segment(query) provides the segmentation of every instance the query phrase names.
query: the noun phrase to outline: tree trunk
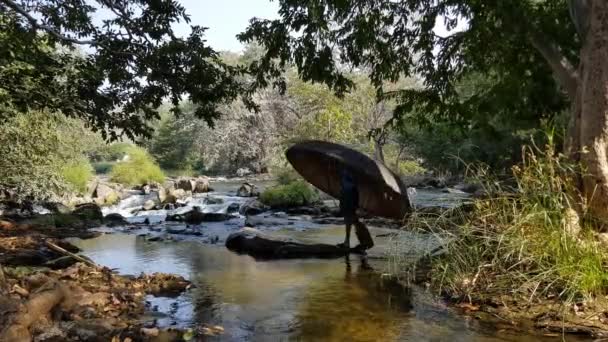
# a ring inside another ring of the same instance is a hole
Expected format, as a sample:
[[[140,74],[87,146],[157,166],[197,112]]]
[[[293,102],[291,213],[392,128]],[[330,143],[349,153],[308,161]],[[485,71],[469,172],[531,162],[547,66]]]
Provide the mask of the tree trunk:
[[[593,0],[591,4],[588,32],[581,53],[581,61],[579,69],[580,81],[578,86],[570,132],[570,138],[572,142],[570,149],[576,161],[580,155],[580,161],[585,169],[582,179],[582,189],[591,213],[594,217],[608,223],[608,0]]]
[[[379,138],[374,138],[374,157],[375,159],[384,163],[383,145],[382,144],[379,140]]]

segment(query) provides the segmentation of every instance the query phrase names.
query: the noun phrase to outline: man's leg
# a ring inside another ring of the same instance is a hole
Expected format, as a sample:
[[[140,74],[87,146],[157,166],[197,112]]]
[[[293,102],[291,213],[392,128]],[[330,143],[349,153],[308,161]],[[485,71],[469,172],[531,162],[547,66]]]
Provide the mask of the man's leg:
[[[347,223],[346,226],[346,234],[345,239],[343,244],[345,248],[350,248],[350,238],[352,225],[351,223]]]

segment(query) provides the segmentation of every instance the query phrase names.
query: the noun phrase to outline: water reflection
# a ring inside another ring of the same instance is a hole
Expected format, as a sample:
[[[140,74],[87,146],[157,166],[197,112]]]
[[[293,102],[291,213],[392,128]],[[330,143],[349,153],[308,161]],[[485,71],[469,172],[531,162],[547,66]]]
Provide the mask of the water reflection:
[[[538,341],[536,336],[504,335],[495,338],[495,332],[451,312],[420,288],[405,289],[394,282],[379,277],[364,259],[354,256],[346,260],[287,260],[256,262],[252,257],[233,254],[222,246],[208,245],[195,241],[167,242],[147,242],[144,238],[133,235],[112,234],[89,240],[75,242],[95,261],[128,274],[137,274],[141,272],[172,272],[187,276],[197,287],[178,298],[151,299],[151,305],[168,316],[159,318],[157,323],[165,325],[194,326],[204,324],[219,325],[225,327],[225,334],[215,339],[226,341],[256,340],[341,341],[498,341],[502,340],[525,341]]]

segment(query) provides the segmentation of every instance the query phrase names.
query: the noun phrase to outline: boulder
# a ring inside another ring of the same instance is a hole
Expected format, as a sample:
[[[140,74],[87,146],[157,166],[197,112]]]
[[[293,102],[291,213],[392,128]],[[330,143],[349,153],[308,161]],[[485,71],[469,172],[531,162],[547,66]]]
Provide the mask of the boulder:
[[[188,194],[185,190],[181,189],[164,188],[160,188],[157,194],[157,196],[159,203],[164,204],[169,203],[173,203],[173,204],[177,202],[177,200],[181,199],[187,196]]]
[[[101,205],[110,205],[115,203],[120,200],[120,193],[113,188],[109,185],[104,183],[98,183],[94,191],[92,196],[96,204]]]
[[[252,184],[248,183],[243,183],[239,189],[237,191],[237,196],[240,197],[252,197],[259,196],[259,192],[256,190],[256,186]]]
[[[205,193],[211,191],[209,184],[209,179],[206,177],[198,177],[194,180],[195,184],[195,185],[193,189],[193,193]]]
[[[144,195],[149,195],[151,193],[152,187],[150,185],[146,184],[141,187],[141,190]]]
[[[236,175],[239,177],[244,177],[252,174],[252,171],[248,168],[240,168],[236,171]]]
[[[128,224],[128,223],[124,217],[120,214],[116,213],[112,213],[107,215],[104,217],[104,222],[107,224],[112,226],[117,225],[124,225]]]
[[[77,206],[72,213],[77,216],[81,219],[87,221],[98,220],[102,220],[103,216],[102,212],[100,208],[97,204],[93,203],[82,204]]]
[[[156,207],[157,203],[153,200],[147,200],[143,205],[143,210],[150,211],[148,210],[152,210]]]
[[[188,212],[183,215],[184,221],[191,224],[199,224],[203,222],[220,222],[225,221],[231,218],[231,215],[224,213],[204,213],[200,211],[200,208],[194,206],[194,209]]]
[[[238,203],[232,203],[226,208],[227,213],[231,214],[234,213],[238,213],[240,209],[240,204]]]
[[[164,187],[162,187],[158,190],[157,195],[158,201],[161,203],[168,203],[172,202],[170,198],[169,197],[169,191]]]
[[[174,190],[176,187],[176,182],[171,180],[167,180],[169,181],[166,181],[162,184],[163,185],[158,187],[159,189],[162,188],[169,190]]]
[[[269,210],[269,208],[258,200],[256,199],[252,199],[240,206],[239,213],[246,216],[253,215],[257,215]]]
[[[194,179],[188,178],[178,178],[177,182],[176,183],[176,189],[181,189],[185,191],[194,191],[196,188],[197,183]]]
[[[351,252],[356,252],[357,250],[351,248],[350,250],[333,245],[323,244],[306,244],[298,242],[292,239],[272,237],[263,234],[258,230],[250,228],[244,228],[239,231],[230,235],[226,240],[225,246],[230,250],[239,253],[247,254],[255,258],[266,259],[297,258],[335,258],[342,257]]]

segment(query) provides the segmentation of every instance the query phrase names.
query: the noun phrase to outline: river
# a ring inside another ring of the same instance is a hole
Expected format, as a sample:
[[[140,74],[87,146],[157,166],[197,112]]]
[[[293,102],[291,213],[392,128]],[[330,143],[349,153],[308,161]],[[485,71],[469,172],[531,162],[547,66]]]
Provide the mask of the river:
[[[251,257],[230,252],[223,245],[225,238],[242,227],[245,218],[237,217],[226,222],[204,224],[196,227],[200,235],[167,234],[167,229],[179,227],[179,223],[162,223],[168,211],[155,211],[132,214],[130,209],[146,199],[137,195],[105,211],[125,213],[131,222],[141,222],[147,218],[153,224],[99,229],[108,233],[94,239],[73,241],[95,262],[115,269],[124,274],[138,274],[142,272],[158,272],[177,273],[191,280],[195,287],[177,298],[162,298],[148,297],[149,307],[148,319],[161,326],[195,327],[201,325],[222,327],[224,332],[211,339],[223,341],[512,341],[555,341],[561,338],[521,333],[491,325],[460,314],[422,288],[415,286],[406,288],[382,275],[394,266],[386,257],[392,248],[407,246],[412,255],[436,247],[442,242],[431,236],[406,232],[395,236],[394,231],[380,227],[370,227],[376,242],[368,257],[352,256],[344,259],[322,260],[317,259],[258,261]],[[292,237],[305,242],[338,243],[343,237],[343,227],[327,224],[316,224],[306,217],[287,217],[280,214],[270,216],[272,224],[257,227],[267,234]],[[233,196],[238,184],[223,182],[214,185],[216,192],[190,199],[188,206],[199,205],[206,211],[223,211],[232,203],[242,203],[244,199]],[[417,206],[438,205],[453,205],[466,196],[418,190],[416,200]],[[223,203],[209,204],[209,197],[222,199]],[[148,241],[155,236],[163,236],[163,241]]]

